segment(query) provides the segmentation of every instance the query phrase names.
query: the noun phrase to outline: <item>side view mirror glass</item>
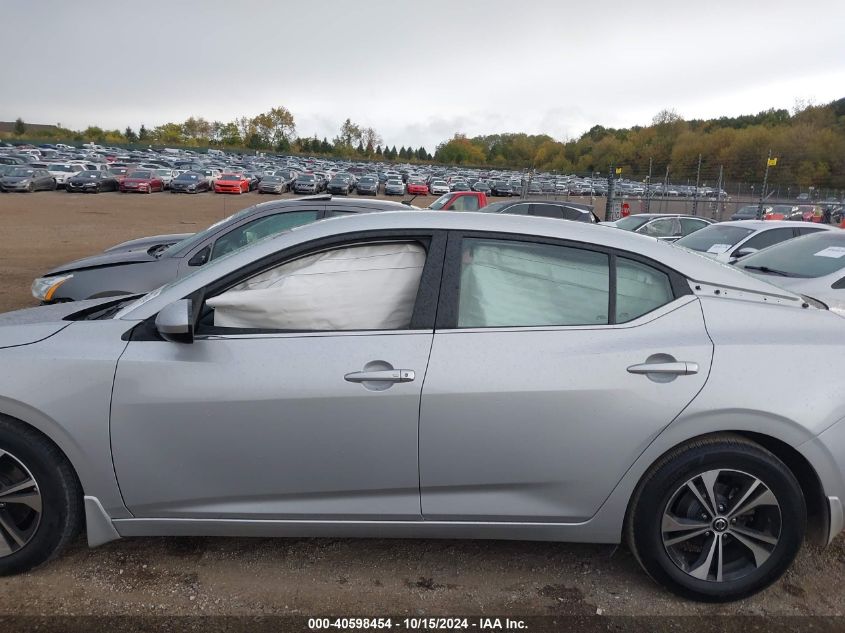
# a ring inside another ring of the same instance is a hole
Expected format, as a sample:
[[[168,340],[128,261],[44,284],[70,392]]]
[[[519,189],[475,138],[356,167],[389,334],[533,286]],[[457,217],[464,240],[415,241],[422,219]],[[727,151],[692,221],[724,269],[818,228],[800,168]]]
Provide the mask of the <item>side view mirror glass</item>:
[[[211,250],[210,246],[206,246],[206,247],[199,251],[189,260],[188,265],[193,267],[200,266],[204,265],[208,261]]]
[[[191,299],[181,299],[166,306],[156,315],[155,325],[158,332],[165,340],[180,343],[192,343],[194,339],[193,314],[192,303]]]

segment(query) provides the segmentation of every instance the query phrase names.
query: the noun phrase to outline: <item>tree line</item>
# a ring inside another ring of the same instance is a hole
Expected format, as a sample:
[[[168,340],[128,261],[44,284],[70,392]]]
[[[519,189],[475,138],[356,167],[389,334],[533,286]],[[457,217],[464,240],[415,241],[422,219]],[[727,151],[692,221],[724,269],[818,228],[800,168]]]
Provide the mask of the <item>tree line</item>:
[[[793,110],[771,109],[755,114],[704,120],[685,120],[671,109],[658,113],[649,125],[617,129],[596,125],[576,139],[560,141],[544,134],[507,133],[470,137],[459,133],[438,145],[433,155],[423,148],[389,146],[374,128],[361,126],[346,118],[333,139],[297,136],[294,115],[282,105],[252,117],[243,116],[225,123],[192,116],[182,123],[169,122],[149,129],[142,124],[139,129],[107,130],[93,126],[79,132],[59,127],[33,132],[32,136],[112,144],[133,143],[240,149],[419,162],[432,161],[440,164],[539,170],[563,173],[606,174],[611,166],[622,169],[624,176],[643,180],[650,172],[654,182],[667,177],[673,182],[698,178],[712,185],[721,172],[724,182],[761,182],[769,151],[779,160],[768,176],[771,184],[845,188],[845,98],[823,105],[798,103]],[[27,128],[20,118],[15,124],[15,134],[22,138]]]

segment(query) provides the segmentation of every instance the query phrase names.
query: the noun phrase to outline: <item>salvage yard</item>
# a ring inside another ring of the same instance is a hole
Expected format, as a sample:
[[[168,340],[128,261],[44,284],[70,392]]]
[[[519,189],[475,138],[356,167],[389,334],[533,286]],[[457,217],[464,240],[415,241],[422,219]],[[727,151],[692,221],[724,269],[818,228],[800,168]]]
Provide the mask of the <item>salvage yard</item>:
[[[678,599],[648,580],[626,548],[592,545],[490,541],[426,541],[416,540],[157,538],[126,539],[89,551],[81,537],[64,556],[28,574],[0,579],[0,613],[28,615],[59,614],[167,614],[332,614],[372,616],[394,614],[631,615],[729,614],[804,615],[840,615],[845,612],[845,539],[839,536],[827,550],[807,546],[782,580],[753,598],[729,605],[704,605]],[[0,312],[35,305],[28,288],[35,277],[54,265],[97,252],[120,241],[160,233],[197,231],[243,208],[270,198],[253,193],[239,196],[201,195],[70,195],[63,192],[0,195]],[[435,198],[417,198],[413,204],[423,207]],[[603,209],[603,200],[596,200],[596,209]]]

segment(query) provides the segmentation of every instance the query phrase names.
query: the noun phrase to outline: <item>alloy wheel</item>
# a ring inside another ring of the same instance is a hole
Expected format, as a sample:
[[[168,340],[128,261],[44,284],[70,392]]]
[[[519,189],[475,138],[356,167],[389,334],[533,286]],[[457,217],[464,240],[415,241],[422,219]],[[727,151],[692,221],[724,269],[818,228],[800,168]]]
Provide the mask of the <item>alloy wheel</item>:
[[[674,492],[666,506],[662,517],[661,534],[663,545],[669,557],[679,569],[696,579],[715,582],[733,581],[744,577],[761,567],[769,558],[779,542],[781,530],[781,512],[779,503],[773,492],[759,479],[747,473],[729,469],[717,469],[701,473],[686,482]]]
[[[15,553],[26,545],[37,531],[42,515],[42,499],[40,490],[36,480],[22,462],[10,453],[0,449],[0,558]]]

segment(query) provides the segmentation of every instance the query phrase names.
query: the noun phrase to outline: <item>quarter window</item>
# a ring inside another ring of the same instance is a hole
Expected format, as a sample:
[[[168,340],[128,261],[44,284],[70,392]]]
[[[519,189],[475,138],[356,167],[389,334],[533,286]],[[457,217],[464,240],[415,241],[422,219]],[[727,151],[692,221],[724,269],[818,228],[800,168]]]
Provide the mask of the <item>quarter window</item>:
[[[626,258],[616,257],[616,323],[622,323],[633,320],[670,302],[675,298],[669,277],[667,274],[652,267]]]

